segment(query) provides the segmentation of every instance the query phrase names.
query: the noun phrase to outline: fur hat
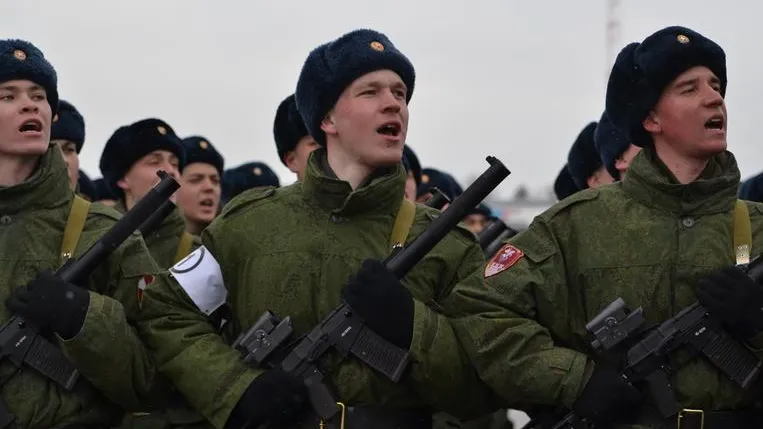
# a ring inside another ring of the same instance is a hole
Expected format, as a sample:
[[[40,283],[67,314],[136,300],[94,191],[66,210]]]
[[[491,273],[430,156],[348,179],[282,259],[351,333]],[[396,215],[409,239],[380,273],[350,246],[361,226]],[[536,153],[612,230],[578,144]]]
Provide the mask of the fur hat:
[[[75,143],[76,147],[76,152],[80,153],[84,143],[85,137],[85,126],[84,119],[74,106],[65,100],[60,100],[58,113],[53,116],[53,121],[51,129],[51,140],[67,140]]]
[[[651,135],[643,128],[642,123],[659,99],[664,89],[680,74],[695,66],[706,66],[720,79],[721,93],[724,97],[727,85],[726,58],[723,49],[713,41],[690,29],[678,26],[672,26],[660,30],[646,38],[642,43],[632,43],[623,48],[617,57],[609,78],[606,95],[606,110],[613,124],[626,132],[629,143],[642,147],[652,143]]]
[[[185,164],[185,151],[181,140],[167,123],[159,119],[149,118],[118,128],[108,140],[102,154],[100,161],[100,170],[112,193],[119,195],[123,194],[117,185],[134,163],[144,156],[156,150],[166,150],[175,154],[178,158],[181,171]]]
[[[388,69],[398,74],[407,87],[406,101],[410,101],[414,90],[415,72],[412,63],[392,43],[384,34],[369,29],[360,29],[348,33],[333,41],[317,47],[308,55],[300,74],[295,95],[297,108],[309,133],[319,145],[326,145],[326,135],[321,129],[321,122],[329,111],[333,108],[342,92],[356,79],[371,72]]]
[[[59,97],[57,89],[57,74],[53,67],[45,58],[42,52],[32,44],[26,41],[15,39],[0,40],[0,83],[16,80],[28,80],[37,84],[44,88],[53,116],[58,112]]]
[[[224,168],[224,158],[206,138],[201,136],[193,136],[182,139],[182,144],[184,148],[185,156],[185,166],[195,163],[205,163],[214,166],[222,178]]]

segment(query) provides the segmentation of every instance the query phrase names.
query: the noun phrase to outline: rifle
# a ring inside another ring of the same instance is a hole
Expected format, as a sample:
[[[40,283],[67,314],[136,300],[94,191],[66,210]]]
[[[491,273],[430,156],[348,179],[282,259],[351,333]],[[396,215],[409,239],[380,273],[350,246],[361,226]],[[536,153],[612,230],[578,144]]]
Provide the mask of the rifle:
[[[255,366],[267,365],[271,367],[279,367],[286,372],[302,378],[308,389],[308,396],[315,413],[324,420],[328,420],[341,410],[327,385],[323,381],[324,375],[317,366],[317,361],[330,349],[335,349],[344,357],[351,354],[395,382],[399,381],[410,360],[410,352],[391,344],[366,327],[363,321],[346,303],[342,303],[305,336],[290,350],[280,349],[292,333],[291,321],[289,317],[281,319],[268,311],[261,316],[255,325],[236,339],[232,346],[244,355],[244,363]],[[384,261],[387,269],[400,279],[455,227],[466,215],[511,173],[497,158],[488,157],[489,168],[484,172],[429,225],[426,230],[409,244],[393,254]],[[270,357],[284,355],[284,359],[274,359]]]
[[[167,200],[153,213],[142,223],[138,229],[143,236],[145,237],[156,229],[164,220],[177,206],[171,200]]]
[[[39,330],[20,316],[14,314],[7,323],[0,328],[0,360],[8,358],[19,370],[27,365],[70,392],[79,380],[79,372],[58,347],[40,334]],[[179,188],[179,184],[164,171],[159,171],[160,182],[149,191],[147,195],[137,202],[133,208],[124,214],[105,234],[77,259],[68,259],[65,264],[56,271],[55,275],[67,282],[74,284],[84,284],[86,277],[132,234],[153,213]],[[13,421],[14,417],[0,401],[0,428],[4,428]]]
[[[685,308],[672,318],[649,330],[644,328],[645,320],[641,306],[632,312],[622,298],[617,298],[587,324],[586,329],[592,337],[591,347],[602,357],[624,361],[622,376],[636,386],[644,384],[658,411],[665,418],[674,416],[681,409],[668,379],[672,371],[668,361],[669,354],[678,348],[685,348],[704,357],[725,375],[743,389],[748,388],[760,375],[762,363],[750,350],[727,333],[705,308],[697,302]],[[763,258],[759,256],[749,264],[738,266],[756,281],[760,281],[763,270]],[[569,412],[553,429],[586,427],[586,421]]]
[[[440,210],[447,204],[451,202],[447,195],[437,187],[430,188],[431,197],[427,200],[425,204],[429,207],[434,208]]]
[[[486,258],[492,257],[501,247],[504,241],[516,235],[518,232],[504,223],[501,219],[495,218],[478,236],[478,240]]]

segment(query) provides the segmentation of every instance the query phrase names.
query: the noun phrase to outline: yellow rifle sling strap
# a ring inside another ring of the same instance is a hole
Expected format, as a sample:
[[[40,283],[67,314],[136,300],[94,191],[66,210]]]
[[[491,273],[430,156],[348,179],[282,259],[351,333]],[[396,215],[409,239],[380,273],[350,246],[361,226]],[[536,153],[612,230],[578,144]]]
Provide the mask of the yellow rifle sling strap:
[[[407,199],[404,199],[397,214],[390,239],[390,249],[392,250],[396,247],[402,247],[406,241],[414,220],[416,208],[415,203]]]
[[[61,265],[74,255],[75,250],[86,221],[88,212],[91,204],[90,202],[75,194],[64,231],[60,257]]]
[[[175,264],[184,258],[191,253],[191,249],[193,244],[193,236],[187,232],[183,232],[180,237],[180,239],[174,260]]]
[[[736,260],[736,264],[748,264],[750,260],[752,241],[751,220],[750,222],[749,211],[746,203],[741,200],[737,200],[734,214],[733,237],[733,243]]]

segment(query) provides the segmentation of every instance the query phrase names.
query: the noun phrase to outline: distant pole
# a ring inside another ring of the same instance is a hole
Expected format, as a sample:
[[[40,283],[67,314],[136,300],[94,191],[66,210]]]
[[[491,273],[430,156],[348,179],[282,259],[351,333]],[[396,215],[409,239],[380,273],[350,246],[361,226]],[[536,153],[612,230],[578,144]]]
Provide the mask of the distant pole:
[[[621,25],[619,16],[620,8],[620,0],[606,0],[606,47],[605,82],[608,81],[612,66],[619,51],[621,35]]]

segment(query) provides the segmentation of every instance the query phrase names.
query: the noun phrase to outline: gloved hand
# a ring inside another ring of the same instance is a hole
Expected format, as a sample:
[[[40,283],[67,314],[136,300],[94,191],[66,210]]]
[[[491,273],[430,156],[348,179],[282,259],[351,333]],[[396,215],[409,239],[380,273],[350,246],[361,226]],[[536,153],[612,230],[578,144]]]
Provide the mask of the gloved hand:
[[[731,266],[709,274],[700,280],[696,294],[700,303],[713,315],[719,318],[724,324],[730,333],[744,340],[751,338],[763,330],[763,285],[759,284],[738,268]]]
[[[580,395],[573,404],[572,409],[579,416],[592,419],[599,424],[628,422],[638,411],[644,396],[634,386],[621,376],[620,372],[610,365],[603,363],[595,366],[592,374]]]
[[[307,388],[302,380],[290,375],[278,368],[268,370],[253,380],[244,393],[232,411],[225,428],[236,429],[246,426],[251,427],[258,427],[263,424],[268,423],[275,426],[288,424],[299,419],[305,410],[305,406],[308,397]]]
[[[6,307],[13,313],[23,317],[39,329],[44,330],[49,329],[65,339],[70,339],[77,335],[82,327],[89,307],[90,299],[88,291],[66,282],[53,274],[50,270],[40,272],[26,287],[18,286],[5,302]]]
[[[401,348],[408,349],[411,343],[413,334],[414,302],[410,293],[390,271],[379,260],[368,259],[363,262],[361,269],[342,289],[342,297],[345,301],[365,322],[372,330],[382,337]]]

